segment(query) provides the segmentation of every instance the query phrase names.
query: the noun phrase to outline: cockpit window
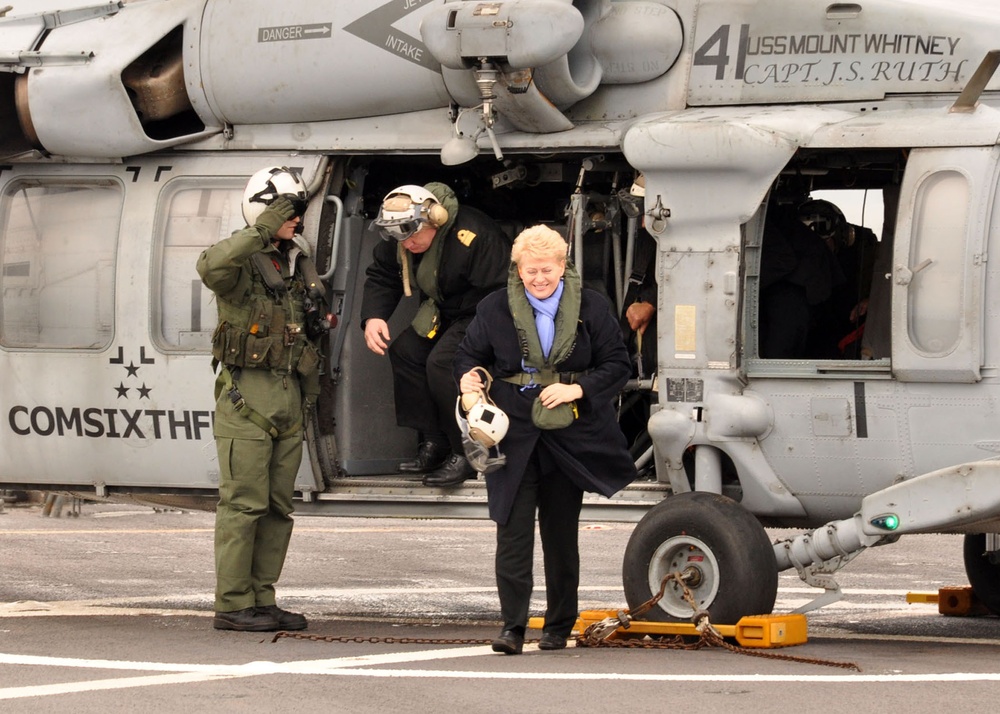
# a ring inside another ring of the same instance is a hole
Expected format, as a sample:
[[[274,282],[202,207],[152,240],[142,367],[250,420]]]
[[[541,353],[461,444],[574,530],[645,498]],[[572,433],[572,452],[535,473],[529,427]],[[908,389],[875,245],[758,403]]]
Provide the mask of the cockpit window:
[[[0,345],[12,348],[55,348],[100,349],[110,345],[114,329],[115,267],[123,193],[121,185],[109,180],[39,181],[23,180],[9,183],[2,197],[0,211],[3,270],[0,279],[2,314],[0,321]]]

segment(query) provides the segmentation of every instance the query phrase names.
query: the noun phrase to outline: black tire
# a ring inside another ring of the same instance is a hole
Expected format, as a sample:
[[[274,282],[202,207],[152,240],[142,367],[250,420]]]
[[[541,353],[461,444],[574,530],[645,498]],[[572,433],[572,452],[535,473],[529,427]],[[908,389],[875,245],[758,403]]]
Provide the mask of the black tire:
[[[1000,565],[993,564],[985,554],[985,534],[968,534],[964,536],[963,547],[963,554],[966,573],[970,584],[976,597],[994,614],[1000,614]]]
[[[623,567],[624,590],[629,609],[633,610],[659,592],[661,581],[669,572],[691,568],[700,580],[688,585],[700,610],[708,610],[711,622],[719,624],[736,624],[742,616],[770,614],[776,599],[778,575],[773,548],[764,529],[753,515],[734,501],[722,495],[703,492],[691,492],[669,497],[649,511],[636,526],[626,548]],[[688,621],[694,613],[680,586],[674,583],[668,585],[660,602],[640,618],[655,621]]]

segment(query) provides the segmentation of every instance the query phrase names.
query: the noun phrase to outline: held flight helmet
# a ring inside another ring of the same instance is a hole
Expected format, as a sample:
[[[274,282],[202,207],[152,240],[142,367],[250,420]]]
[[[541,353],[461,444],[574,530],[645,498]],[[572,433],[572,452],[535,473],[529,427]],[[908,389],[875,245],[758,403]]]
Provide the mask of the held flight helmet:
[[[291,200],[297,216],[302,216],[306,210],[308,198],[307,187],[298,173],[286,167],[275,166],[262,169],[253,174],[245,188],[242,205],[243,216],[248,226],[253,226],[266,207],[279,196],[283,196]]]
[[[497,470],[505,464],[506,458],[496,445],[488,446],[481,440],[483,431],[479,428],[484,422],[481,418],[473,418],[473,423],[477,423],[476,431],[478,438],[474,437],[470,424],[470,420],[463,417],[462,400],[460,396],[456,401],[455,413],[456,421],[460,429],[463,448],[466,457],[471,466],[479,473],[487,474]],[[497,413],[502,415],[506,420],[506,414],[497,408],[496,412],[485,412],[493,417]],[[506,425],[502,431],[506,432]]]
[[[378,216],[374,222],[384,240],[405,241],[427,223],[438,228],[448,221],[448,212],[431,191],[417,185],[403,185],[389,192],[383,200]]]
[[[509,417],[490,399],[488,391],[493,379],[488,371],[481,367],[477,367],[485,377],[485,387],[483,391],[461,395],[456,401],[455,415],[462,437],[463,449],[470,464],[480,473],[489,473],[498,469],[505,464],[505,456],[499,451],[498,444],[505,436],[509,427]],[[491,452],[495,447],[496,457]]]

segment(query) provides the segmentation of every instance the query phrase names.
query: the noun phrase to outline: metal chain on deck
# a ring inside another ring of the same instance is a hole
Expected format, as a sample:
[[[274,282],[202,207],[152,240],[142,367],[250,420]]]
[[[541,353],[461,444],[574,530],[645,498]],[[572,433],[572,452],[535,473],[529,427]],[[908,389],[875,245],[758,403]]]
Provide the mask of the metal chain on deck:
[[[860,671],[860,667],[854,663],[788,655],[762,651],[756,648],[748,648],[728,643],[710,622],[708,611],[699,610],[693,595],[685,582],[686,576],[678,572],[671,572],[662,579],[660,589],[654,596],[631,611],[619,611],[616,617],[611,617],[589,626],[576,640],[577,647],[600,647],[654,649],[673,649],[694,650],[706,647],[720,647],[737,654],[777,660],[821,665]],[[647,637],[628,639],[607,639],[621,628],[627,630],[631,623],[647,612],[660,601],[671,581],[676,582],[683,590],[683,597],[691,606],[694,613],[691,619],[700,636],[697,641],[692,642],[679,635],[671,637]]]
[[[734,653],[776,660],[828,666],[861,671],[857,664],[766,652],[753,648],[746,648],[728,643],[710,622],[708,611],[699,610],[682,572],[671,572],[664,577],[657,594],[633,610],[619,611],[616,617],[611,617],[589,626],[576,640],[577,647],[607,647],[618,648],[695,650],[707,647],[720,647]],[[682,636],[664,637],[648,637],[629,639],[607,639],[620,629],[628,629],[631,623],[654,607],[664,595],[667,586],[672,580],[683,588],[684,598],[691,606],[694,613],[692,621],[700,636],[697,641],[690,642]],[[356,644],[415,644],[438,645],[492,645],[493,639],[388,637],[364,636],[325,636],[295,632],[279,631],[271,639],[272,644],[285,637],[317,642]],[[537,639],[525,640],[525,644],[538,643]]]
[[[278,631],[271,640],[272,644],[282,638],[290,638],[320,642],[369,644],[419,644],[442,645],[485,645],[492,644],[493,639],[448,638],[420,638],[387,636],[389,637],[361,636],[328,636],[314,635],[298,632]],[[538,643],[538,639],[524,640],[525,644]]]

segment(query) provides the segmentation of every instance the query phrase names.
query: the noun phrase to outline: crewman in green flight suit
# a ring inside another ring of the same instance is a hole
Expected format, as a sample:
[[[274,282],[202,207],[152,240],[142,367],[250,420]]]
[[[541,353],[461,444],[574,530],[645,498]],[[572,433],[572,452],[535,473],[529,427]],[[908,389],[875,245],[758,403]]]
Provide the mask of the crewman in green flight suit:
[[[300,176],[286,167],[270,167],[255,173],[246,186],[242,210],[248,226],[203,251],[196,267],[205,285],[217,296],[219,324],[213,337],[214,362],[222,365],[214,388],[217,400],[214,427],[220,470],[219,496],[215,532],[216,587],[214,628],[247,631],[303,630],[307,627],[306,617],[277,607],[274,586],[280,575],[292,531],[293,489],[302,456],[304,415],[315,406],[319,391],[320,341],[329,327],[323,294],[324,290],[314,265],[294,240],[307,204],[307,189]]]

